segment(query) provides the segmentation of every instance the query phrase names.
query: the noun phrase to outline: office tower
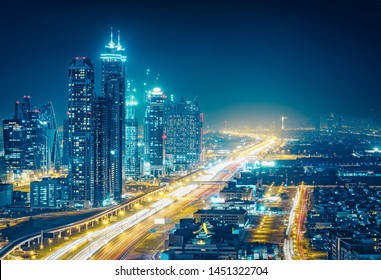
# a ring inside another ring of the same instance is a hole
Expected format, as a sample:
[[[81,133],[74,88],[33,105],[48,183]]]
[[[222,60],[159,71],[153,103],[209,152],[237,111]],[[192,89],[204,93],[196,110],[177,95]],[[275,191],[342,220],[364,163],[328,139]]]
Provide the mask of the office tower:
[[[42,149],[39,137],[40,128],[39,115],[39,111],[36,107],[32,107],[30,101],[30,96],[24,96],[24,101],[22,104],[22,119],[24,123],[26,131],[26,137],[24,140],[24,164],[23,169],[28,170],[41,170],[41,163]]]
[[[130,87],[128,87],[127,95],[126,108],[126,126],[125,145],[126,143],[125,152],[125,158],[126,160],[125,165],[126,169],[125,173],[126,179],[137,179],[140,175],[140,162],[138,154],[138,123],[136,114],[136,110],[137,102],[134,95],[135,90],[130,91]]]
[[[124,54],[124,49],[120,43],[120,37],[118,32],[118,42],[116,45],[113,40],[113,33],[111,29],[111,36],[110,41],[105,47],[105,53],[101,54],[102,76],[101,86],[103,96],[109,101],[109,123],[108,127],[109,149],[109,158],[108,162],[109,178],[111,200],[118,200],[121,198],[123,182],[123,175],[125,171],[124,167],[125,137],[125,126],[126,122],[125,117],[125,107],[126,97],[125,93],[126,89],[126,57]]]
[[[146,108],[145,117],[145,151],[146,159],[149,164],[150,168],[150,175],[154,177],[162,177],[165,173],[165,158],[164,141],[165,137],[164,130],[164,120],[163,116],[164,112],[164,104],[166,97],[163,93],[160,88],[156,87],[149,94]]]
[[[93,104],[94,132],[94,161],[95,165],[94,170],[94,207],[98,207],[105,206],[110,204],[110,192],[109,173],[108,166],[110,154],[109,146],[108,129],[109,125],[110,125],[108,117],[109,117],[109,105],[108,100],[104,97],[97,96]]]
[[[58,133],[55,114],[52,102],[47,102],[40,107],[38,116],[39,124],[38,140],[40,148],[41,153],[40,158],[40,164],[43,174],[47,174],[53,170],[59,170],[61,165],[61,157],[59,141]]]
[[[183,99],[179,102],[172,101],[164,104],[164,124],[165,146],[166,164],[169,171],[185,171],[197,168],[201,162],[201,154],[202,130],[201,132],[202,124],[200,110],[197,102]]]
[[[71,199],[76,207],[83,208],[91,207],[91,202],[93,201],[94,181],[94,164],[93,141],[93,127],[92,107],[94,100],[94,68],[90,58],[75,57],[69,66],[69,92],[68,117],[68,136],[69,158],[68,174],[69,184],[71,191]]]
[[[30,104],[30,96],[24,96],[23,102],[17,101],[15,105],[15,114],[13,119],[4,120],[3,123],[4,138],[5,156],[8,173],[13,173],[15,180],[24,170],[41,171],[46,174],[51,170],[60,168],[60,154],[58,137],[54,111],[51,101],[45,104],[38,109]]]
[[[23,168],[24,160],[24,140],[26,137],[26,131],[23,123],[21,119],[17,119],[7,119],[3,120],[3,126],[4,148],[4,152],[5,164],[7,172],[12,179],[20,176],[22,172]]]

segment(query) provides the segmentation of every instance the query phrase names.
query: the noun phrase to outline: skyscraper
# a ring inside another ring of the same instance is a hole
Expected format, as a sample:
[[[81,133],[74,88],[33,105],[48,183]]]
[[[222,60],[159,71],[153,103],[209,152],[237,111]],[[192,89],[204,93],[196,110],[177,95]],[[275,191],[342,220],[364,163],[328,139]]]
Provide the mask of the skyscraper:
[[[201,161],[202,126],[202,116],[199,109],[198,103],[194,101],[182,99],[180,102],[173,101],[165,103],[164,108],[164,125],[165,145],[166,165],[169,171],[186,171],[194,169],[200,165]]]
[[[134,94],[136,90],[130,90],[129,86],[127,91],[126,114],[126,130],[125,141],[126,146],[125,149],[125,157],[126,161],[125,165],[126,169],[125,173],[126,179],[134,179],[140,176],[140,163],[138,153],[138,123],[136,114],[136,110],[137,102]]]
[[[3,120],[3,126],[4,148],[4,153],[6,169],[8,174],[12,175],[13,178],[20,176],[23,169],[24,144],[23,140],[26,136],[26,132],[25,128],[21,119],[9,119]]]
[[[15,113],[13,119],[4,120],[3,123],[4,138],[5,158],[8,173],[13,173],[14,179],[24,171],[41,171],[46,174],[53,169],[59,169],[60,165],[60,155],[57,130],[53,106],[51,102],[46,103],[38,109],[30,104],[30,96],[24,96],[23,102],[16,101],[15,106]]]
[[[71,199],[76,207],[90,207],[93,200],[94,192],[94,164],[93,141],[93,133],[92,124],[93,126],[92,108],[94,100],[94,66],[89,58],[74,57],[69,67],[69,94],[68,117],[68,136],[69,158],[69,171],[68,176],[71,193]]]
[[[164,141],[165,137],[164,130],[164,104],[166,97],[163,93],[160,88],[156,87],[149,93],[148,98],[145,115],[145,155],[146,159],[150,166],[150,175],[154,177],[162,177],[165,173],[165,158]]]
[[[97,96],[93,104],[94,132],[94,175],[95,179],[94,184],[94,206],[97,207],[105,206],[110,204],[110,190],[109,173],[108,166],[110,158],[109,142],[108,131],[110,123],[108,117],[109,119],[109,103],[107,98],[99,96]]]
[[[113,33],[111,29],[111,36],[110,41],[105,47],[105,53],[101,54],[102,76],[101,86],[103,95],[109,104],[109,115],[108,119],[109,123],[107,130],[109,141],[108,171],[109,173],[108,177],[111,200],[118,200],[121,198],[123,182],[123,175],[125,171],[124,165],[125,147],[125,134],[126,114],[125,110],[126,102],[126,57],[124,54],[124,49],[120,43],[120,36],[118,32],[118,42],[116,45],[113,40]]]
[[[55,115],[53,106],[52,102],[47,102],[40,107],[38,119],[39,121],[39,126],[38,141],[40,144],[41,149],[40,164],[42,171],[46,174],[52,170],[59,170],[61,163],[61,157],[59,141],[58,133]]]

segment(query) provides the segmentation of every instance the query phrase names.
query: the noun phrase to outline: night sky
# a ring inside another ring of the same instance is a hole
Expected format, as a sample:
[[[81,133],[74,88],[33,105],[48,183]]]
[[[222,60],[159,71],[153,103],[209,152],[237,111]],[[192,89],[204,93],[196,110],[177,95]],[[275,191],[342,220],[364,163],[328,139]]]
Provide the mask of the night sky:
[[[96,75],[96,91],[100,94],[100,54],[109,40],[110,27],[121,30],[122,45],[126,47],[128,62],[128,74],[137,89],[138,97],[142,99],[146,68],[150,68],[152,74],[160,74],[158,84],[168,96],[197,98],[208,124],[222,125],[224,119],[231,123],[254,124],[267,120],[279,120],[282,115],[300,119],[331,112],[348,116],[369,117],[371,109],[379,110],[381,102],[381,2],[376,0],[340,1],[307,1],[264,0],[258,1],[182,1],[63,1],[54,4],[47,1],[33,1],[2,4],[0,11],[1,58],[0,69],[0,118],[13,117],[14,102],[24,95],[31,95],[33,104],[39,105],[47,101],[53,101],[60,126],[67,109],[67,68],[73,56],[88,56],[94,61]]]

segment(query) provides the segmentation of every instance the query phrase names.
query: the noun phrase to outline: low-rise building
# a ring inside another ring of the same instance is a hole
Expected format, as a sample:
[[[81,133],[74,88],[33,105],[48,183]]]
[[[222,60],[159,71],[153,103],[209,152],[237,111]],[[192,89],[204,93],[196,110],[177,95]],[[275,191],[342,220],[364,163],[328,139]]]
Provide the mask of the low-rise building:
[[[30,193],[31,191],[30,200],[30,204],[31,210],[36,209],[57,209],[62,208],[65,204],[66,199],[65,198],[65,182],[61,179],[43,178],[42,181],[31,182],[30,187]]]
[[[194,217],[197,223],[198,222],[210,222],[214,221],[219,222],[225,224],[236,224],[241,226],[245,225],[248,219],[247,215],[248,213],[246,210],[242,209],[210,209],[206,210],[202,209],[199,209],[198,211],[194,213]]]

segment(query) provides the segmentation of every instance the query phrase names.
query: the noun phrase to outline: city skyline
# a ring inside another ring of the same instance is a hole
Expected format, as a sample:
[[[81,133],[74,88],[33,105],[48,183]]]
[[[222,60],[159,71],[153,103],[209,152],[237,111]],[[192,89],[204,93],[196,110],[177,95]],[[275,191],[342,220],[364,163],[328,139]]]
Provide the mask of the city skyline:
[[[278,120],[283,114],[291,119],[331,113],[351,115],[354,110],[359,116],[371,117],[381,89],[378,66],[381,62],[380,20],[376,13],[381,9],[379,1],[368,1],[360,3],[356,1],[311,1],[307,4],[300,1],[292,1],[286,4],[275,1],[240,2],[241,5],[191,2],[178,3],[167,1],[160,3],[148,2],[144,5],[132,2],[113,1],[108,5],[109,13],[102,13],[103,4],[97,1],[90,7],[83,2],[64,1],[60,3],[31,6],[31,13],[25,15],[10,3],[6,4],[3,20],[13,27],[2,30],[9,42],[17,42],[13,48],[4,45],[1,52],[10,54],[3,59],[3,81],[0,92],[3,103],[1,119],[11,114],[7,104],[13,103],[13,96],[32,95],[38,104],[45,100],[52,101],[55,107],[59,127],[66,111],[63,105],[67,90],[65,79],[66,67],[73,56],[86,56],[94,60],[96,92],[100,96],[100,62],[96,60],[101,52],[110,27],[121,30],[122,43],[126,48],[129,76],[137,90],[136,97],[140,105],[143,101],[145,76],[147,67],[151,70],[152,79],[160,75],[158,84],[166,93],[181,97],[197,97],[207,118],[205,123],[221,126],[223,119],[235,123],[244,111],[246,124],[269,120]],[[15,84],[14,61],[23,61],[24,68],[16,70],[23,76],[24,83]],[[138,118],[141,123],[144,110],[138,105]],[[39,67],[38,60],[42,57],[50,62]],[[44,24],[44,20],[51,20],[49,25]],[[15,18],[16,11],[23,15]]]
[[[66,0],[56,1],[38,0],[32,3],[6,4],[0,12],[3,34],[0,93],[0,260],[345,260],[381,260],[381,110],[378,105],[381,101],[381,0],[341,0],[299,1],[295,0],[219,1],[99,1]],[[209,275],[232,276],[229,266],[209,267]],[[254,266],[251,275],[267,274],[269,269]],[[124,274],[122,267],[115,274]]]

